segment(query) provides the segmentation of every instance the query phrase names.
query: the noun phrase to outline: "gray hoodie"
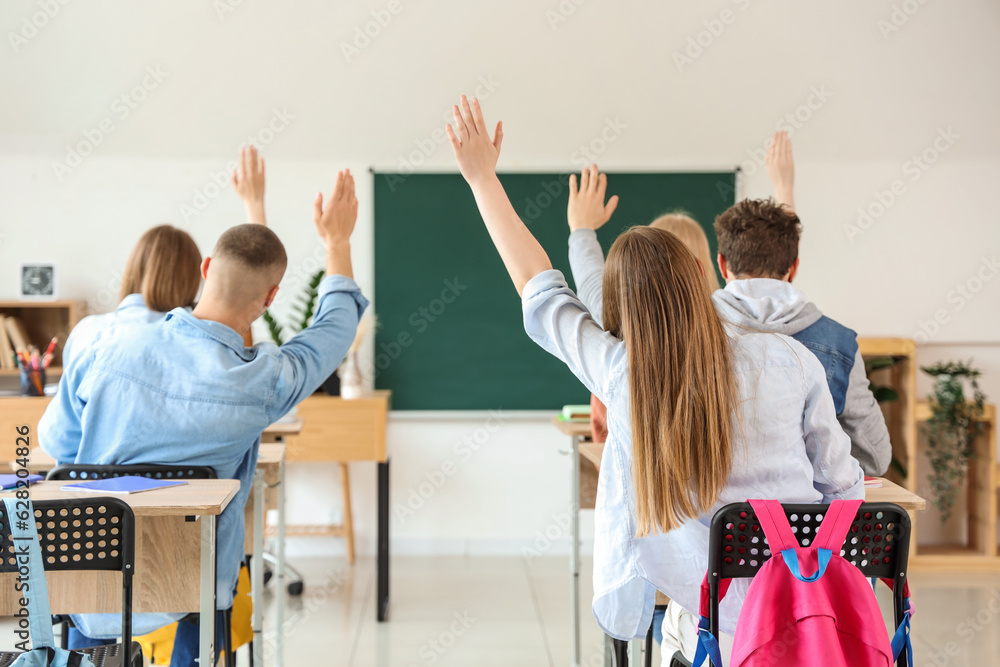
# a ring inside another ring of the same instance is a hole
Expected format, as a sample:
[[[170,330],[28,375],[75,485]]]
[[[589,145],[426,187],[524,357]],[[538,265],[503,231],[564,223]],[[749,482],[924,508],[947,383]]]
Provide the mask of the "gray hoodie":
[[[818,308],[790,283],[772,279],[733,280],[712,295],[722,318],[740,326],[793,336],[816,322],[822,315]],[[863,360],[859,349],[851,369],[844,408],[837,420],[851,440],[853,455],[868,475],[883,475],[888,468],[892,453],[888,430],[881,409],[870,390]]]
[[[823,313],[790,283],[771,279],[734,280],[713,294],[713,300],[720,315],[724,320],[746,328],[792,336],[818,321]],[[881,475],[888,469],[892,452],[888,432],[881,409],[870,390],[863,360],[859,350],[851,370],[844,408],[837,419],[851,441],[851,451],[867,475]],[[602,322],[602,279],[604,255],[595,233],[590,230],[577,230],[569,236],[569,260],[579,296],[598,322]]]

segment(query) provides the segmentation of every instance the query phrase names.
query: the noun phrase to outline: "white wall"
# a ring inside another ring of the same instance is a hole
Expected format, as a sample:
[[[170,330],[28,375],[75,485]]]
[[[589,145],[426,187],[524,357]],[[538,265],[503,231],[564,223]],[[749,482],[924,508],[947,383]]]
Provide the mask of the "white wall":
[[[256,136],[268,160],[268,214],[293,258],[279,303],[280,312],[312,267],[316,245],[309,208],[316,189],[329,190],[335,170],[347,165],[360,176],[361,213],[355,251],[358,280],[369,295],[373,287],[369,166],[396,167],[411,160],[422,168],[453,169],[449,149],[431,138],[458,92],[481,92],[488,120],[505,120],[504,169],[563,168],[575,164],[581,146],[593,143],[601,166],[613,170],[745,167],[744,194],[764,196],[770,187],[754,160],[778,123],[798,112],[793,138],[798,166],[797,205],[805,224],[800,285],[826,312],[866,335],[924,336],[921,361],[973,357],[987,374],[983,386],[995,401],[1000,395],[997,269],[983,262],[1000,252],[994,196],[1000,176],[1000,134],[997,130],[1000,7],[989,0],[931,1],[887,2],[796,3],[789,0],[650,3],[566,0],[425,3],[381,0],[349,3],[179,0],[163,5],[115,1],[6,0],[0,8],[0,90],[6,91],[0,109],[0,298],[15,297],[17,264],[27,259],[57,262],[60,296],[88,299],[95,311],[113,307],[117,271],[141,231],[156,223],[170,221],[190,230],[205,253],[222,229],[241,220],[241,208],[224,186],[219,194],[211,180],[249,136]],[[565,443],[542,421],[511,416],[417,513],[393,524],[397,549],[417,551],[517,551],[558,520],[569,496],[567,460],[556,452]],[[390,427],[394,501],[401,503],[454,453],[454,443],[487,424],[485,414],[461,419],[393,416]],[[327,521],[338,505],[332,468],[294,469],[292,511],[301,521]],[[373,467],[353,466],[358,531],[364,551],[373,549]],[[347,59],[341,45],[390,8],[399,10],[364,48]],[[53,166],[89,136],[98,146],[68,173]],[[625,125],[620,137],[602,148],[596,140],[609,118]],[[935,164],[915,172],[911,156],[926,151]],[[878,207],[897,179],[896,196],[881,214]],[[872,221],[859,220],[858,207],[873,211]],[[340,548],[319,540],[301,548]],[[968,282],[970,299],[952,291]],[[129,108],[120,96],[144,97]],[[676,64],[687,48],[694,61]],[[33,32],[23,21],[46,25]]]

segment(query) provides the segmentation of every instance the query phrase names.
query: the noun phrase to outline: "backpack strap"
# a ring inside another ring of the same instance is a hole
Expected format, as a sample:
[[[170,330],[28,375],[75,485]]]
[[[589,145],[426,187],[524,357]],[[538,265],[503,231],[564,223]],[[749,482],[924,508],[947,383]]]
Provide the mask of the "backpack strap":
[[[33,508],[30,499],[3,498],[8,523],[19,570],[19,578],[25,585],[21,595],[27,598],[28,618],[33,649],[54,647],[54,641],[46,581]]]
[[[859,508],[863,501],[858,499],[856,500],[833,500],[827,510],[824,519],[817,532],[813,545],[818,548],[827,549],[839,555]]]
[[[793,549],[799,546],[790,526],[784,509],[778,500],[764,500],[758,499],[749,501],[755,513],[757,520],[767,539],[769,547],[773,554],[783,552],[789,549]]]

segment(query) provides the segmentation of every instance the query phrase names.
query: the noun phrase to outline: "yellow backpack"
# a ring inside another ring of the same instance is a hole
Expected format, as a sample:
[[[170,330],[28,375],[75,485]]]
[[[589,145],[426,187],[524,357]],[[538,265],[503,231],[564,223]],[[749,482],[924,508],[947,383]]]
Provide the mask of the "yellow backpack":
[[[240,569],[232,616],[232,642],[234,651],[247,644],[253,639],[251,619],[252,605],[249,570],[244,566]],[[177,627],[175,623],[134,639],[142,646],[143,654],[149,658],[149,665],[169,665]],[[220,659],[225,653],[221,646],[216,648]]]

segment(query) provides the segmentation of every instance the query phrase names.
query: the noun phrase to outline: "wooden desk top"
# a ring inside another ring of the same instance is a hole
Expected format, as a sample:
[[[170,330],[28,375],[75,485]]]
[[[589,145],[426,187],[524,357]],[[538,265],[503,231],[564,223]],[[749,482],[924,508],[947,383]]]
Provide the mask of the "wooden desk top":
[[[880,502],[895,503],[907,511],[917,511],[926,509],[926,500],[885,478],[879,478],[883,484],[878,488],[866,487],[866,502]]]
[[[128,503],[137,517],[220,515],[235,496],[240,487],[239,480],[189,480],[185,485],[160,489],[134,494],[107,494],[121,499]],[[99,494],[87,492],[69,492],[59,490],[67,482],[59,481],[42,481],[30,486],[31,500],[36,501],[70,498],[93,498]],[[14,495],[9,491],[1,495]]]
[[[303,420],[300,418],[290,422],[277,422],[267,427],[262,433],[262,437],[271,436],[277,436],[296,435],[300,433],[304,424]]]
[[[866,488],[866,502],[884,502],[895,503],[907,511],[917,511],[926,509],[926,500],[898,485],[884,478],[880,478],[883,486],[876,488]],[[563,433],[570,436],[589,437],[591,434],[590,423],[564,422],[553,416],[552,423]],[[579,445],[581,456],[599,467],[604,447],[603,443],[586,442]]]
[[[591,427],[589,421],[583,422],[569,422],[560,420],[557,416],[552,417],[551,422],[559,431],[568,436],[591,437]]]

